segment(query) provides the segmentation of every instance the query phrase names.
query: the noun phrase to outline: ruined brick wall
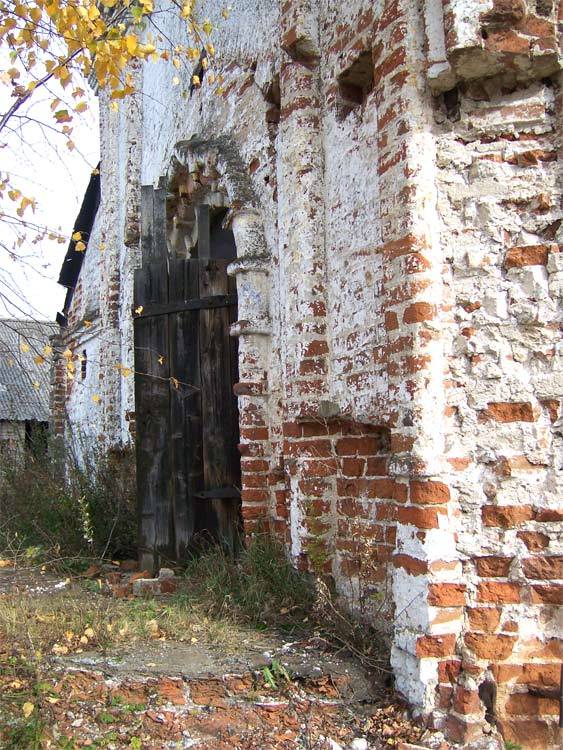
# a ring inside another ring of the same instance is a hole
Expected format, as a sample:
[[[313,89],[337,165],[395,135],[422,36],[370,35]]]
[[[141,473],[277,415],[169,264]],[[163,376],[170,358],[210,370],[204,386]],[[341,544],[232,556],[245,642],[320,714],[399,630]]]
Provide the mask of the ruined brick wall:
[[[556,741],[555,715],[558,702],[527,695],[527,684],[558,686],[561,659],[558,616],[562,593],[561,500],[563,487],[556,471],[561,454],[560,404],[562,371],[560,358],[561,266],[558,239],[561,220],[561,170],[558,158],[560,112],[558,83],[544,80],[506,95],[492,84],[486,92],[480,84],[460,90],[454,112],[443,106],[435,112],[441,131],[438,144],[439,202],[452,323],[447,348],[449,360],[447,457],[454,472],[450,481],[459,509],[458,549],[463,563],[464,597],[458,589],[449,603],[466,605],[462,654],[471,667],[471,677],[465,680],[459,713],[479,716],[478,686],[498,683],[494,712],[508,738],[519,741],[525,736],[528,747],[547,747]],[[450,688],[441,687],[441,699],[448,708]]]
[[[134,412],[132,320],[133,273],[138,264],[138,211],[140,184],[140,128],[142,123],[138,100],[132,100],[126,109],[114,111],[104,93],[100,91],[101,185],[101,202],[88,242],[83,262],[66,316],[68,322],[62,327],[56,345],[54,418],[56,433],[67,437],[79,458],[100,449],[130,445],[134,426]],[[142,81],[142,70],[131,70],[134,80]],[[62,356],[65,351],[73,356]]]
[[[133,381],[115,371],[115,360],[130,365],[132,273],[137,262],[139,185],[166,183],[170,192],[228,207],[239,256],[229,269],[237,282],[240,309],[231,333],[238,337],[242,512],[246,533],[269,527],[280,536],[297,565],[316,574],[331,576],[345,604],[368,620],[383,600],[393,632],[392,664],[397,687],[423,717],[466,745],[490,724],[526,748],[556,747],[555,701],[528,695],[529,686],[555,687],[562,654],[557,625],[561,602],[561,371],[559,331],[562,275],[560,154],[561,118],[556,4],[539,0],[431,0],[420,7],[414,0],[331,2],[327,0],[238,1],[225,21],[219,1],[209,0],[202,11],[218,26],[222,96],[205,87],[188,95],[189,70],[178,87],[170,84],[177,71],[165,61],[135,72],[143,95],[117,114],[104,108],[102,177],[105,181],[99,236],[106,248],[94,286],[100,293],[100,338],[100,375],[103,379],[101,428],[115,441],[126,441],[133,414]],[[181,32],[178,20],[163,17],[164,31],[173,39]],[[82,315],[77,289],[76,320]]]

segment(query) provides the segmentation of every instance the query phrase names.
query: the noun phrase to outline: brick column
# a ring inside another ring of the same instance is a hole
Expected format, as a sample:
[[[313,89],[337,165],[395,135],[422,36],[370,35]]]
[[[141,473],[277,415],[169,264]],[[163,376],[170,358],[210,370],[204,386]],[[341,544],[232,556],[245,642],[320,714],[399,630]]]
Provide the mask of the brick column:
[[[262,221],[259,212],[252,208],[235,210],[232,220],[232,227],[237,248],[237,260],[229,265],[228,272],[237,279],[238,306],[238,319],[231,327],[231,335],[239,337],[239,382],[233,387],[239,401],[241,470],[242,474],[242,511],[245,534],[250,534],[268,526],[270,517],[271,495],[269,487],[269,476],[271,449],[269,421],[269,374],[271,353],[270,286],[269,276],[271,261],[264,235]]]
[[[287,418],[305,418],[318,415],[319,400],[327,398],[326,357],[328,350],[326,331],[326,306],[323,177],[323,154],[317,17],[306,0],[289,0],[281,3],[281,36],[282,58],[280,81],[281,97],[280,123],[279,238],[280,291],[283,338],[282,360]]]
[[[415,4],[405,0],[388,0],[383,7],[379,20],[374,51],[374,96],[378,112],[378,164],[384,277],[383,302],[387,342],[376,354],[388,375],[388,395],[391,414],[390,477],[407,488],[397,511],[396,544],[394,557],[393,592],[396,616],[392,661],[398,688],[423,715],[433,712],[440,663],[455,659],[457,637],[462,628],[465,592],[461,582],[461,566],[455,544],[455,516],[444,457],[444,359],[441,329],[450,312],[444,302],[442,279],[442,255],[437,228],[434,151],[428,95],[418,74],[424,68],[422,18]]]

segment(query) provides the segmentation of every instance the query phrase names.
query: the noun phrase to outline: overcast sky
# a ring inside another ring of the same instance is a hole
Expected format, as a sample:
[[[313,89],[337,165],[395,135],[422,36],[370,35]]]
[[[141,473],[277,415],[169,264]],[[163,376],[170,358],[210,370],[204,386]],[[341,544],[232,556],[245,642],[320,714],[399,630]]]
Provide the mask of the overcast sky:
[[[24,194],[37,199],[38,208],[34,215],[28,208],[24,217],[56,230],[60,227],[65,237],[69,237],[92,171],[99,161],[99,136],[97,116],[97,100],[92,94],[90,111],[74,117],[72,138],[77,148],[71,152],[65,145],[65,138],[51,130],[27,123],[20,132],[0,133],[0,172],[3,178],[8,171]],[[46,240],[37,246],[27,242],[18,250],[18,259],[11,259],[8,253],[0,247],[0,317],[25,317],[53,320],[63,306],[65,289],[56,283],[67,245]],[[33,105],[27,114],[48,125],[55,124],[49,105],[51,100],[42,95]],[[0,82],[0,111],[5,113],[11,102],[11,87]],[[11,247],[14,238],[11,230],[0,217],[0,240]],[[14,204],[6,199],[0,204],[3,211],[14,213]]]

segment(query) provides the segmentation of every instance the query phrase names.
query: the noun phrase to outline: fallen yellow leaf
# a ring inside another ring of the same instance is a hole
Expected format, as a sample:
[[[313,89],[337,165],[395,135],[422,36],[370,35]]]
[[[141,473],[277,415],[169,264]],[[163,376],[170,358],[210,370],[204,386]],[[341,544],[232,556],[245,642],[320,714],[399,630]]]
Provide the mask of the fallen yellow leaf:
[[[22,707],[22,711],[25,717],[28,718],[33,712],[35,707],[34,704],[33,704],[29,702],[25,702]]]

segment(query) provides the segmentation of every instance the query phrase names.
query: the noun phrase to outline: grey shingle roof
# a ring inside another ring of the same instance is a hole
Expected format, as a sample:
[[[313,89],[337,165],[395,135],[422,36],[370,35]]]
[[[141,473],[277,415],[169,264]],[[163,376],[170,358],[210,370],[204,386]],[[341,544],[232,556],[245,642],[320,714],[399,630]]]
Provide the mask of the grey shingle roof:
[[[54,323],[25,320],[0,319],[0,420],[30,420],[47,421],[49,416],[50,367],[49,360],[40,366],[33,360],[49,342],[49,337],[58,331]]]

